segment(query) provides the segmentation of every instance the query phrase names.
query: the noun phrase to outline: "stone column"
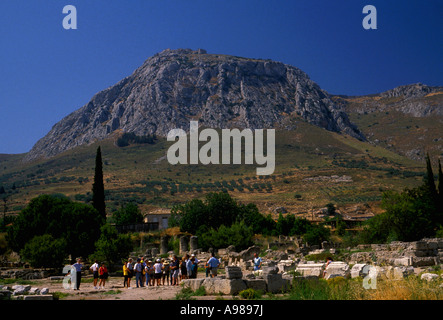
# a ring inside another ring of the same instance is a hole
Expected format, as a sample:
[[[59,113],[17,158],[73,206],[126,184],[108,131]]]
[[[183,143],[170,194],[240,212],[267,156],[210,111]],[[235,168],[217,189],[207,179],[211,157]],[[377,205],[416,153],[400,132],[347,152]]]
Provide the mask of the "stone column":
[[[179,250],[180,254],[183,254],[187,252],[188,248],[188,238],[186,236],[182,236],[181,238],[180,236]]]
[[[190,239],[190,249],[191,253],[196,250],[198,249],[198,237],[196,236],[191,236]]]
[[[162,255],[167,253],[168,251],[168,237],[164,236],[165,237],[161,237],[160,244],[160,254]]]

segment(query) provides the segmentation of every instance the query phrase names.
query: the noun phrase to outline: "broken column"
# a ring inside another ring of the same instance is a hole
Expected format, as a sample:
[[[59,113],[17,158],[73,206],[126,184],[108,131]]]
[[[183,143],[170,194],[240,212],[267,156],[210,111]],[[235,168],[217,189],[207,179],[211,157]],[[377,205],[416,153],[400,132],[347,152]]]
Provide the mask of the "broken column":
[[[164,237],[161,237],[160,244],[160,254],[162,255],[167,253],[168,251],[168,238],[166,236],[162,236]]]
[[[190,249],[191,253],[192,253],[198,249],[198,237],[196,236],[191,236],[190,239]]]
[[[180,254],[183,254],[187,252],[188,248],[188,242],[187,244],[188,238],[186,236],[182,236],[181,238],[180,236],[179,249]]]

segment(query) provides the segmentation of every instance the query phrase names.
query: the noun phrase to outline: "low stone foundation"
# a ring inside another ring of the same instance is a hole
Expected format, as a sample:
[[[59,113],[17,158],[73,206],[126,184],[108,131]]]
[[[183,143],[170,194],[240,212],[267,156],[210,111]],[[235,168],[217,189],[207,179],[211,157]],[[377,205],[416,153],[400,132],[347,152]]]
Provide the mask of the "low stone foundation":
[[[197,279],[187,279],[182,281],[184,288],[189,288],[195,291],[202,286],[205,288],[207,294],[214,294],[235,295],[244,290],[251,288],[258,291],[277,293],[287,290],[290,286],[292,277],[285,277],[280,273],[278,273],[278,268],[269,268],[273,270],[265,270],[258,276],[243,278],[243,274],[241,268],[236,266],[227,266],[225,269],[227,275],[213,278]]]

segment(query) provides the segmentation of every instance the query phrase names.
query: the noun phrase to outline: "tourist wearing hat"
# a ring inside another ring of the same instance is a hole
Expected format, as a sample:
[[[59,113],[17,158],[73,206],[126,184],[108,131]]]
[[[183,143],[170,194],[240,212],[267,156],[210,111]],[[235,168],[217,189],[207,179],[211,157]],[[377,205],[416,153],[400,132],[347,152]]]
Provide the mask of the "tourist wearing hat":
[[[169,286],[170,284],[170,263],[167,259],[165,262],[164,260],[163,267],[162,284],[165,285],[165,278],[167,283]]]

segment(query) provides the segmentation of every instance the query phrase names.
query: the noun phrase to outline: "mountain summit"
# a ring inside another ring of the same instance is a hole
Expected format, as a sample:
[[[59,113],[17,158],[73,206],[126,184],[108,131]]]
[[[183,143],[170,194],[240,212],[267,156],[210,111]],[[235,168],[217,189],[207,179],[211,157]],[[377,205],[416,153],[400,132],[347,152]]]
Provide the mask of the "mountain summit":
[[[342,132],[364,141],[364,136],[349,120],[347,114],[331,99],[330,95],[309,79],[306,73],[292,66],[270,60],[254,59],[218,54],[209,54],[203,49],[194,50],[186,49],[171,50],[167,49],[151,57],[131,75],[109,88],[98,93],[84,106],[70,114],[53,126],[49,133],[37,142],[26,157],[27,161],[42,158],[49,158],[72,148],[104,139],[114,133],[130,132],[139,135],[155,134],[164,137],[173,128],[189,129],[189,120],[198,120],[201,126],[215,128],[270,128],[293,129],[294,125],[288,120],[295,117],[331,131]]]

